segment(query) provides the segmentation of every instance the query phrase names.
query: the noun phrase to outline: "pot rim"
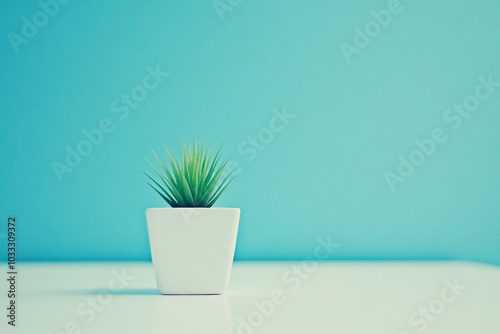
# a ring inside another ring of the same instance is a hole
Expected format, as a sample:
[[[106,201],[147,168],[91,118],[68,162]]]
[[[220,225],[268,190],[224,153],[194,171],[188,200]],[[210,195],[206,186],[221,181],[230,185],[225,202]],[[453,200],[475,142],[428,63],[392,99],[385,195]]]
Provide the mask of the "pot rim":
[[[148,207],[150,208],[146,208],[146,210],[240,210],[240,208],[232,207],[174,207],[176,208],[168,207]]]

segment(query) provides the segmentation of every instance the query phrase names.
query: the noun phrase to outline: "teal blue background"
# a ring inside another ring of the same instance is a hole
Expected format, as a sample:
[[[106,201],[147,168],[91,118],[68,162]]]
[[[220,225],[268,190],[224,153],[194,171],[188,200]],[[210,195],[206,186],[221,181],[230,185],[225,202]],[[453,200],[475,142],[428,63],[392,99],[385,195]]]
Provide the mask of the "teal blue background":
[[[464,259],[500,264],[500,90],[490,96],[456,132],[441,118],[446,110],[474,92],[479,77],[491,74],[500,82],[500,1],[402,1],[403,10],[349,63],[343,56],[340,43],[353,43],[355,30],[373,19],[369,11],[385,9],[388,1],[244,1],[219,17],[211,1],[74,1],[67,4],[16,54],[7,37],[8,32],[21,33],[23,15],[29,18],[41,8],[36,1],[6,1],[0,5],[0,86],[1,222],[0,232],[4,233],[9,214],[17,217],[20,260],[142,260],[150,258],[144,212],[146,208],[165,205],[147,185],[141,171],[149,168],[143,157],[150,157],[149,148],[161,149],[163,143],[175,148],[195,136],[215,145],[225,142],[224,151],[241,166],[241,174],[217,205],[241,207],[242,213],[236,260],[302,259],[312,255],[318,237],[330,236],[341,245],[332,259]],[[392,193],[384,177],[385,171],[397,172],[399,154],[407,157],[416,147],[413,141],[425,139],[438,126],[446,131],[447,140]],[[74,147],[84,138],[80,131],[94,129],[103,118],[111,119],[115,127],[81,164],[59,182],[51,166],[54,161],[64,162],[67,145]],[[122,121],[110,108],[112,102],[142,82],[147,66],[158,66],[171,75]],[[285,108],[296,117],[250,163],[237,147],[269,125],[274,110]]]

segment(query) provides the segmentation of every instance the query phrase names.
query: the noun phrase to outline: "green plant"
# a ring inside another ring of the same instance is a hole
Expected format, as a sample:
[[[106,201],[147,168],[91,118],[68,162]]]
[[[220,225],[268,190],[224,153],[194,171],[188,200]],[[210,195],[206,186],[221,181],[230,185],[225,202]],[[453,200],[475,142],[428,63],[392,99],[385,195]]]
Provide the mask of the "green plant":
[[[161,160],[153,149],[151,150],[160,168],[160,172],[148,159],[149,163],[153,168],[160,179],[159,182],[145,172],[145,174],[153,183],[148,182],[151,187],[172,207],[211,207],[218,199],[234,179],[234,170],[227,171],[228,158],[221,160],[220,156],[222,145],[213,156],[213,150],[202,143],[200,147],[194,139],[193,144],[188,146],[182,144],[182,163],[165,147],[169,162],[169,166]]]

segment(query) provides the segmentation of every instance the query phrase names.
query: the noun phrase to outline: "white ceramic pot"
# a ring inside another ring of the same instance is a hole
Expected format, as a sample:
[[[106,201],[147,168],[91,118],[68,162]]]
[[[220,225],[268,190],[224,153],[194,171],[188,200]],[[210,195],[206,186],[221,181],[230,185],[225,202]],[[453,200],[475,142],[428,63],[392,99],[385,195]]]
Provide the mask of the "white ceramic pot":
[[[229,281],[233,261],[240,215],[240,209],[236,208],[147,208],[146,215],[151,252],[158,288],[162,294],[221,294],[226,291]]]

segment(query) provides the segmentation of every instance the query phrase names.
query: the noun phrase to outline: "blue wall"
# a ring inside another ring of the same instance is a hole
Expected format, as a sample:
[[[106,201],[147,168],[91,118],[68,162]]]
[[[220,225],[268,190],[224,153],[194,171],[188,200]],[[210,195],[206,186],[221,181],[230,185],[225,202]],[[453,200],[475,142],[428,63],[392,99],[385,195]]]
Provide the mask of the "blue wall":
[[[1,106],[0,115],[1,191],[1,230],[4,234],[8,215],[18,216],[19,257],[23,260],[104,260],[149,259],[149,252],[144,210],[164,203],[149,189],[140,170],[149,170],[143,157],[150,157],[149,147],[160,150],[164,143],[173,147],[196,136],[216,145],[225,142],[225,153],[231,155],[242,173],[217,205],[241,207],[242,215],[236,259],[300,259],[312,255],[317,238],[329,235],[341,245],[333,259],[465,259],[500,264],[500,86],[500,1],[287,1],[120,1],[74,1],[59,5],[47,0],[41,4],[34,1],[3,1],[0,7]],[[87,154],[80,162],[74,155],[67,164],[68,150],[79,150]],[[95,145],[87,146],[83,130],[94,136]],[[132,94],[138,101],[126,100]]]

